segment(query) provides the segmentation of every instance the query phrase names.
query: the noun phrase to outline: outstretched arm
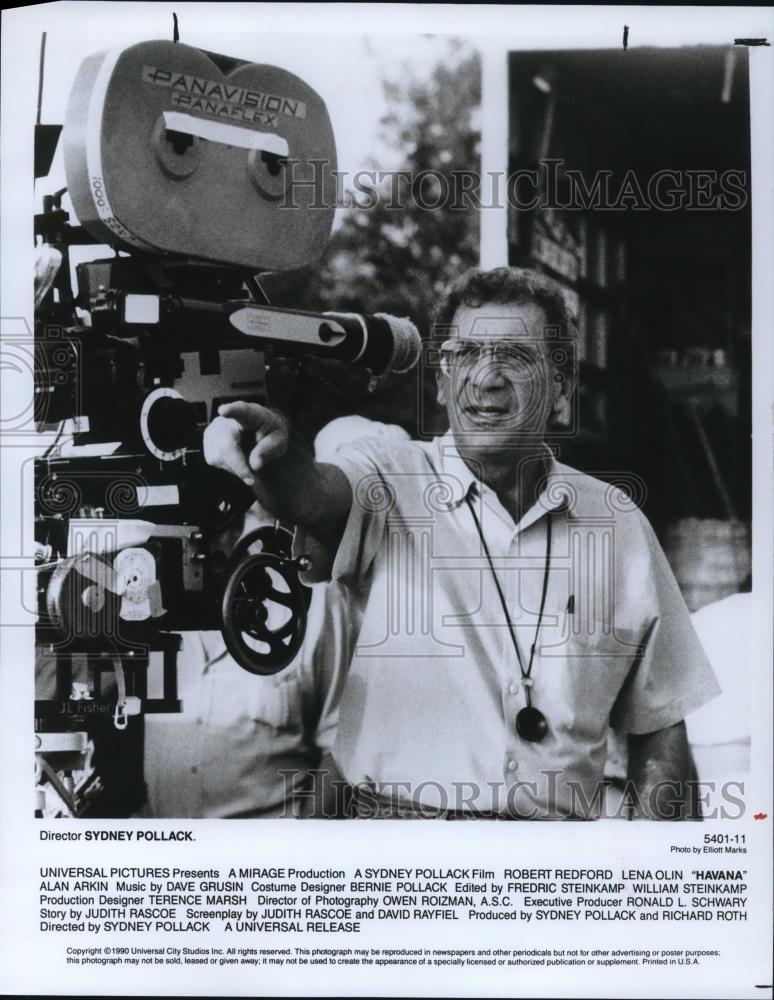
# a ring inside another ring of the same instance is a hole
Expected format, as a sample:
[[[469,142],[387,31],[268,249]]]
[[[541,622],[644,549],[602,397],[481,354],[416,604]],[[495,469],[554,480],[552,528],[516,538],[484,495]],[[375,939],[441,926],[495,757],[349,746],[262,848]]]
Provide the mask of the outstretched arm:
[[[632,783],[635,803],[632,819],[678,820],[700,820],[701,814],[697,789],[696,773],[687,739],[685,725],[682,721],[674,725],[648,734],[630,735],[628,739],[628,781]]]
[[[316,463],[309,444],[292,431],[285,417],[275,411],[257,404],[239,402],[220,406],[218,417],[207,427],[204,437],[204,456],[210,465],[227,470],[252,485],[262,506],[273,515],[301,527],[327,555],[330,564],[341,540],[352,502],[352,490],[344,473],[334,465]]]

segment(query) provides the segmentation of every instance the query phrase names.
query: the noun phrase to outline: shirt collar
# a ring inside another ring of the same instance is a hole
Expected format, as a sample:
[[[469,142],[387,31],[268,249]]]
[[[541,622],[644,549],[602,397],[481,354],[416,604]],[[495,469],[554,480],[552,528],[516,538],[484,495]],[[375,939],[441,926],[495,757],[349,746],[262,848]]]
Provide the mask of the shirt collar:
[[[445,505],[451,510],[457,507],[470,495],[472,489],[482,486],[458,452],[453,434],[450,430],[436,440],[440,462],[440,467],[445,483],[451,494]]]
[[[450,429],[437,440],[441,469],[452,495],[446,503],[448,510],[456,509],[467,497],[484,496],[492,490],[477,478],[458,452],[453,433]],[[544,486],[537,501],[525,514],[520,523],[520,527],[525,527],[547,512],[565,512],[570,516],[574,516],[573,504],[574,493],[561,466],[548,446],[543,444],[547,464],[547,474]]]

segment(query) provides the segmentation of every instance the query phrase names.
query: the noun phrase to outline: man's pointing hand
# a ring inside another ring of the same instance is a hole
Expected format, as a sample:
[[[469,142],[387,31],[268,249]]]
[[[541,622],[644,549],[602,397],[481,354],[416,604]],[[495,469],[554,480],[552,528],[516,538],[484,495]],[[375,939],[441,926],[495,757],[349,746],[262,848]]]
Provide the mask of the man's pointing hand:
[[[273,461],[286,454],[289,442],[289,429],[286,419],[271,409],[253,403],[235,402],[220,406],[218,410],[219,415],[205,430],[203,441],[205,459],[210,465],[230,472],[249,484],[254,484],[254,474]]]

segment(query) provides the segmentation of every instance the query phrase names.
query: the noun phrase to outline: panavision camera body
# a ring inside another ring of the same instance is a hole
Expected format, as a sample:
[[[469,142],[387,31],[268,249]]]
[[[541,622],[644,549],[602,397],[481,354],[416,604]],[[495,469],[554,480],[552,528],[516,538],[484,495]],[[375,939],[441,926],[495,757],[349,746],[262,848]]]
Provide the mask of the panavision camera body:
[[[95,236],[121,249],[207,260],[256,272],[297,268],[315,261],[324,250],[331,229],[335,200],[336,151],[330,120],[323,100],[300,78],[280,68],[243,62],[175,43],[155,41],[92,55],[84,61],[74,83],[63,136],[68,186],[75,211],[83,225]]]
[[[224,401],[287,402],[267,399],[266,370],[275,354],[301,359],[308,352],[367,366],[376,374],[411,362],[404,329],[389,317],[325,316],[271,308],[255,275],[309,265],[319,258],[330,234],[335,203],[335,143],[325,103],[302,79],[280,68],[240,61],[171,42],[153,41],[92,55],[83,62],[73,86],[62,134],[68,193],[80,226],[62,208],[63,190],[47,196],[36,220],[36,417],[39,429],[56,433],[54,442],[36,463],[36,554],[38,565],[36,752],[39,815],[129,815],[142,801],[142,712],[178,710],[175,656],[181,631],[220,629],[236,661],[255,674],[275,673],[292,663],[302,643],[309,592],[297,578],[304,561],[292,558],[292,529],[271,523],[240,539],[243,516],[254,502],[253,492],[235,477],[209,467],[202,457],[202,431]],[[36,177],[47,177],[59,133],[53,125],[36,127]],[[71,249],[85,244],[108,245],[109,255],[77,265],[76,289],[70,285]],[[162,689],[149,697],[148,666],[154,653],[161,661]],[[128,759],[139,760],[139,770],[126,771]]]

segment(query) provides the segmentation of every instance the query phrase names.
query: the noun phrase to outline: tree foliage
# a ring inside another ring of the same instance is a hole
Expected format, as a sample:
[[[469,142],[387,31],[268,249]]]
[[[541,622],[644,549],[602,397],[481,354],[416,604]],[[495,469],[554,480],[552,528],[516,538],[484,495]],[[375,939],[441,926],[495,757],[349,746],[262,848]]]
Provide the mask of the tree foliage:
[[[427,338],[439,296],[451,280],[478,261],[478,211],[459,191],[459,174],[479,172],[480,65],[477,54],[459,42],[450,41],[446,53],[427,78],[419,79],[405,66],[400,77],[383,82],[388,108],[380,123],[380,140],[402,157],[404,178],[386,177],[378,187],[367,178],[368,193],[354,191],[319,265],[289,274],[271,276],[263,282],[274,303],[296,308],[388,313],[410,317]],[[354,372],[332,371],[326,366],[326,391],[339,397],[339,409],[402,424],[413,434],[437,430],[437,414],[431,413],[434,391],[429,377],[387,377],[375,391],[367,392],[367,378]],[[447,191],[448,195],[438,207],[428,207]],[[419,400],[424,400],[424,417],[420,416]],[[322,366],[313,365],[309,371],[320,373]]]

